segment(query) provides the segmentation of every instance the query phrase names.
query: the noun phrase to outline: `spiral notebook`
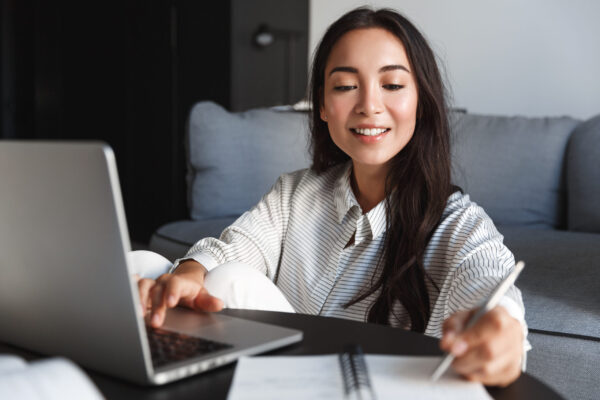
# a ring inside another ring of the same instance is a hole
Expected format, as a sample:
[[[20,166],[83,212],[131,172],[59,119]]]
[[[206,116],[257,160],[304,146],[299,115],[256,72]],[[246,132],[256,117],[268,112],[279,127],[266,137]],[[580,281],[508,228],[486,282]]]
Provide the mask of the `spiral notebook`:
[[[339,354],[340,370],[344,388],[344,394],[346,398],[354,398],[363,400],[375,400],[376,397],[374,393],[364,355],[360,346],[354,345],[346,345],[343,352]]]
[[[344,399],[379,400],[404,398],[413,399],[438,399],[442,400],[463,399],[492,399],[481,384],[467,381],[450,371],[435,382],[430,381],[431,373],[439,363],[441,357],[423,357],[380,355],[364,355],[357,347],[348,347],[340,354],[309,356],[269,356],[241,358],[238,362],[228,398],[230,400],[309,399]]]

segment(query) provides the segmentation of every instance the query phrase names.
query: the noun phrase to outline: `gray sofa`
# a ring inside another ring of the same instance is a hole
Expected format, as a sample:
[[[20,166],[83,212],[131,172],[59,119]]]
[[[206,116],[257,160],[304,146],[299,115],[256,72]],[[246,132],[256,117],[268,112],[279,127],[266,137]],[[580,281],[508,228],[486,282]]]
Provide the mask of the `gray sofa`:
[[[599,399],[600,390],[600,115],[584,122],[568,117],[532,118],[476,115],[456,112],[452,114],[452,140],[453,178],[493,219],[517,259],[523,259],[527,265],[518,283],[523,295],[533,348],[528,355],[528,372],[544,381],[568,399]],[[294,111],[288,108],[251,110],[243,113],[230,113],[214,103],[203,102],[195,105],[190,116],[187,142],[189,166],[188,178],[190,219],[167,224],[156,231],[151,240],[151,249],[171,259],[180,258],[197,239],[209,236],[219,236],[222,229],[257,202],[281,173],[307,167],[309,163],[306,113]]]

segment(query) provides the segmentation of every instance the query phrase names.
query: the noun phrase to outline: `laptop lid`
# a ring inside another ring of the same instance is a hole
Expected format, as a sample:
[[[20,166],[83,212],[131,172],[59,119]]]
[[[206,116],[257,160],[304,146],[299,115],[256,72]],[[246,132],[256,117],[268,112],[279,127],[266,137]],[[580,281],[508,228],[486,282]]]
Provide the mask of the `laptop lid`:
[[[113,374],[134,381],[145,381],[152,369],[141,355],[148,352],[145,336],[138,334],[144,329],[139,307],[136,284],[128,273],[125,255],[130,248],[113,151],[103,143],[29,142],[1,141],[0,146],[0,262],[1,269],[0,288],[0,339],[10,343],[49,355],[61,354],[99,371],[109,371]]]

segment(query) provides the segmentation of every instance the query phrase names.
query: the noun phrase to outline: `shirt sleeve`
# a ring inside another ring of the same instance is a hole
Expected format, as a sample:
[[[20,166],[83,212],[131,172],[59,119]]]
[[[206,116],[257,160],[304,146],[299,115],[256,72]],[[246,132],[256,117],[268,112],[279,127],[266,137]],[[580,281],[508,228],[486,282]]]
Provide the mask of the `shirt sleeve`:
[[[219,238],[204,238],[195,243],[185,256],[175,261],[172,272],[182,261],[192,259],[197,261],[210,270],[221,264],[232,262],[242,262],[252,266],[267,275],[270,279],[274,279],[278,266],[289,214],[289,199],[291,195],[290,180],[290,174],[281,176],[272,188],[253,208],[242,215],[231,225],[224,230]]]
[[[483,299],[487,298],[502,279],[514,268],[515,262],[513,255],[503,242],[503,237],[497,230],[492,221],[480,207],[472,204],[460,212],[454,223],[455,228],[451,235],[452,240],[448,248],[448,257],[451,267],[446,284],[447,289],[445,299],[444,320],[457,311],[470,310],[478,306]],[[520,290],[513,284],[498,305],[504,307],[511,316],[520,322],[523,332],[523,357],[522,368],[525,369],[526,352],[532,348],[527,338],[528,330],[524,315],[525,310]]]

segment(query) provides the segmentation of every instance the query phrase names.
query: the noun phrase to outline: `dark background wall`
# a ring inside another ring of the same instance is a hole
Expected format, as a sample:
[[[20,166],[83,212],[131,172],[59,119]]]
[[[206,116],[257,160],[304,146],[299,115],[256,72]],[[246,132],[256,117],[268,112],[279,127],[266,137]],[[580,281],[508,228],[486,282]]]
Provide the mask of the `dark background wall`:
[[[154,230],[163,223],[187,218],[184,135],[187,115],[192,105],[199,100],[213,100],[234,111],[263,106],[293,103],[303,98],[306,92],[308,40],[308,0],[150,1],[134,0],[110,1],[84,1],[1,0],[1,78],[2,109],[0,122],[2,139],[86,139],[103,140],[112,146],[116,154],[130,233],[134,240],[147,241]],[[273,36],[273,43],[262,48],[253,41],[259,29]]]

